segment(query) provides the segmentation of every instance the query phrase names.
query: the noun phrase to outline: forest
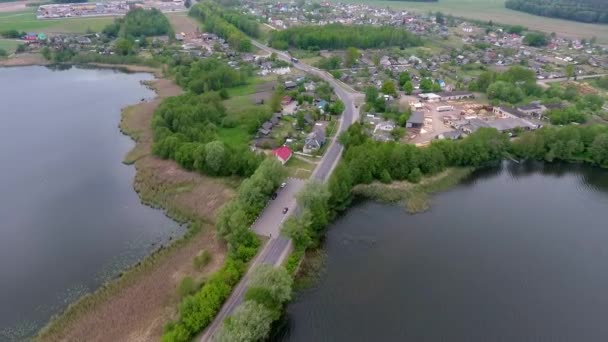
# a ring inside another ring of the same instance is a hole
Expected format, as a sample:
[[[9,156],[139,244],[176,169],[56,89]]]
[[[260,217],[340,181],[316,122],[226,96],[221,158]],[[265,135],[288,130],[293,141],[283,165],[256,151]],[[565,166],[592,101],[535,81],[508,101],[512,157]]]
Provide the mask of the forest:
[[[422,45],[422,40],[408,31],[402,28],[392,27],[381,27],[361,25],[353,26],[349,26],[338,24],[332,24],[320,26],[302,26],[294,27],[279,31],[272,31],[269,42],[270,46],[280,50],[285,50],[291,47],[296,48],[312,50],[329,49],[345,49],[351,47],[363,49],[374,48],[390,47],[394,46],[403,48]]]
[[[589,23],[608,23],[608,9],[605,0],[507,0],[504,5],[510,9],[526,12],[531,14],[549,17],[559,18]]]

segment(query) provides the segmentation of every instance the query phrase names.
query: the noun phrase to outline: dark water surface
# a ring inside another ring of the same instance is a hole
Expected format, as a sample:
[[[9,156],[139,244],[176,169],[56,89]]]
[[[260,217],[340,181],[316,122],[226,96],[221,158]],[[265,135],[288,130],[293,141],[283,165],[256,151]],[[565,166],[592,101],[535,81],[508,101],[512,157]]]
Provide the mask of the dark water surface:
[[[111,70],[70,69],[61,71],[41,67],[0,68],[0,340],[9,340],[32,333],[56,313],[83,294],[99,287],[102,282],[116,276],[120,270],[136,262],[173,236],[181,233],[182,229],[159,211],[143,206],[133,189],[134,167],[121,164],[123,156],[133,147],[133,142],[118,131],[121,107],[139,102],[141,98],[152,98],[155,94],[139,82],[152,79],[150,74],[127,74]]]
[[[477,173],[468,181],[452,190],[434,197],[431,212],[410,216],[401,207],[367,202],[354,207],[330,228],[326,243],[326,271],[316,288],[305,291],[289,306],[286,326],[278,340],[293,341],[608,341],[608,171],[581,166],[545,165],[520,165],[505,162],[504,167]]]

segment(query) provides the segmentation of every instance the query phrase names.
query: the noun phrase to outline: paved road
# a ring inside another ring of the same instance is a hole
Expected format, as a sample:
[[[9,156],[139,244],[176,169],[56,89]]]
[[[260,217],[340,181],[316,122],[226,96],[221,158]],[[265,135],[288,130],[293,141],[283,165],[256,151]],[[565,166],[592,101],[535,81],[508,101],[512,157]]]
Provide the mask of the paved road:
[[[259,235],[270,237],[278,237],[280,234],[280,228],[285,218],[295,210],[296,204],[296,195],[304,185],[305,181],[300,179],[290,178],[286,181],[286,187],[277,191],[277,199],[269,201],[267,206],[252,226],[252,229]],[[288,213],[283,215],[282,211],[286,206],[288,209]]]
[[[260,264],[269,264],[275,266],[281,265],[288,255],[291,249],[291,241],[279,235],[281,224],[287,215],[275,213],[277,204],[281,210],[280,202],[269,204],[258,220],[264,220],[258,226],[257,221],[252,228],[263,235],[267,234],[272,236],[252,262],[248,271],[233,291],[218,313],[211,325],[205,330],[200,338],[202,342],[211,341],[213,337],[226,317],[230,315],[242,301],[253,269]],[[293,64],[295,68],[320,77],[331,85],[337,95],[345,103],[345,110],[342,115],[336,136],[343,132],[352,124],[358,120],[358,111],[354,103],[364,95],[354,91],[351,87],[335,79],[326,72],[300,62]],[[312,174],[313,178],[322,182],[327,181],[340,158],[344,148],[334,138],[328,147],[326,152]],[[290,206],[288,214],[290,215],[297,210],[295,202],[295,194],[303,184],[298,185],[296,181],[289,179],[287,189],[296,190],[296,192],[290,191],[285,193],[294,197],[290,200],[285,198],[281,199]],[[252,41],[254,45],[263,50],[276,53],[278,58],[291,63],[289,54],[272,49],[256,41]]]

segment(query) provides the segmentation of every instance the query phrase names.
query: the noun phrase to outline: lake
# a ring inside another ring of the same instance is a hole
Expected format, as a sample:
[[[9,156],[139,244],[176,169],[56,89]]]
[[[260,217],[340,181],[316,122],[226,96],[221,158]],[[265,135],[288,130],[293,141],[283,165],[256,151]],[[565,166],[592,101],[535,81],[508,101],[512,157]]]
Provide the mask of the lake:
[[[425,213],[409,216],[401,206],[365,202],[355,206],[329,228],[325,245],[326,258],[325,269],[318,284],[313,288],[302,291],[288,308],[286,322],[274,340],[285,341],[600,341],[608,341],[608,184],[608,171],[579,165],[524,164],[504,163],[502,167],[478,172],[462,184],[433,198],[432,209]]]
[[[183,228],[164,216],[163,212],[142,205],[132,186],[135,173],[134,167],[122,164],[123,157],[134,145],[130,138],[121,134],[118,127],[122,107],[156,95],[140,82],[153,79],[153,75],[141,73],[129,74],[107,69],[68,68],[64,70],[33,66],[0,69],[0,280],[0,340],[20,339],[33,334],[53,315],[84,294],[95,290],[104,282],[117,276],[120,272],[168,242],[169,238],[183,234]]]

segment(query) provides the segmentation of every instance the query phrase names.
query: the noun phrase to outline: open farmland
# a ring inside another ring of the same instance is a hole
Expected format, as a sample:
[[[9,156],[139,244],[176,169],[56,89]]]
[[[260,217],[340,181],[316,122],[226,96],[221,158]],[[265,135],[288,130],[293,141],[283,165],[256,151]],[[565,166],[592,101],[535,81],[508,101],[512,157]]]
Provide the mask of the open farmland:
[[[441,0],[429,3],[419,2],[395,1],[369,0],[340,0],[340,2],[363,3],[374,5],[380,7],[391,7],[391,8],[412,10],[421,13],[425,13],[429,11],[439,11],[456,16],[479,20],[487,21],[491,20],[497,23],[516,25],[521,25],[533,29],[548,32],[554,32],[562,36],[577,38],[586,38],[597,37],[599,43],[608,44],[608,25],[592,24],[588,24],[565,20],[536,16],[521,12],[510,10],[504,7],[504,0]],[[337,3],[338,0],[331,0]]]
[[[36,32],[41,31],[48,33],[84,33],[89,29],[93,31],[100,31],[115,19],[111,17],[85,18],[64,19],[50,20],[37,20],[35,14],[35,9],[32,9],[25,11],[5,13],[0,13],[0,31],[14,29],[27,32],[32,31]]]

